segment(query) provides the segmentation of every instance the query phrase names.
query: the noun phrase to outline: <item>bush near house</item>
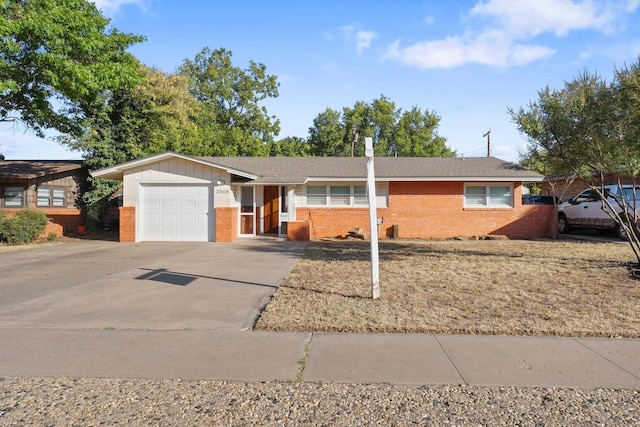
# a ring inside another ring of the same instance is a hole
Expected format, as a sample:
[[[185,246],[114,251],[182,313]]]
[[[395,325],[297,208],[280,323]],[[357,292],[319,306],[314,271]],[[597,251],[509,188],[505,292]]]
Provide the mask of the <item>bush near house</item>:
[[[13,245],[24,244],[29,243],[34,241],[44,233],[48,220],[47,216],[43,213],[34,210],[26,209],[18,212],[11,216],[5,216],[5,213],[0,211],[0,241]]]

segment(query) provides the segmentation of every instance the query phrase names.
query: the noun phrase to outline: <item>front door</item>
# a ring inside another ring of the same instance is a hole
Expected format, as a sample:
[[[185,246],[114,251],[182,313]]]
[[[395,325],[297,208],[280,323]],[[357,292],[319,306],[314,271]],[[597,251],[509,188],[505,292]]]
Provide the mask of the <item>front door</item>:
[[[278,235],[279,217],[279,186],[264,186],[264,204],[263,208],[264,228],[264,234],[271,234]]]

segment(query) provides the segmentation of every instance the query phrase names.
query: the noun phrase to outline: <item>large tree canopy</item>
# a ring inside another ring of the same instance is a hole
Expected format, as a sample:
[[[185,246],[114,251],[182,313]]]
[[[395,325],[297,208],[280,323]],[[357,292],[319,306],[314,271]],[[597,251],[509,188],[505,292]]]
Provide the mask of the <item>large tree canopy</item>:
[[[95,108],[87,110],[87,116],[84,121],[85,131],[81,136],[61,136],[60,141],[83,153],[84,161],[90,169],[99,169],[119,163],[170,150],[191,155],[203,155],[208,153],[210,140],[205,138],[197,125],[196,120],[201,113],[201,107],[189,92],[186,80],[181,76],[163,73],[157,70],[141,66],[142,81],[137,86],[120,88],[105,94],[103,101],[95,104]],[[107,180],[90,178],[93,187],[84,196],[84,200],[90,208],[89,213],[91,221],[101,222],[100,218],[104,213],[104,197],[111,195],[122,183]]]
[[[53,129],[66,134],[79,134],[83,131],[81,123],[84,118],[84,107],[97,101],[105,91],[115,90],[135,83],[137,78],[138,62],[125,50],[133,44],[142,41],[143,37],[122,33],[114,29],[107,30],[109,20],[101,15],[93,3],[82,0],[0,0],[0,121],[17,120],[32,128],[42,136],[45,129]]]
[[[201,112],[201,107],[189,92],[186,80],[181,76],[165,73],[141,65],[142,82],[136,86],[124,88],[111,92],[88,117],[85,121],[86,130],[83,135],[73,138],[63,138],[62,142],[82,152],[89,167],[95,169],[170,150],[185,154],[205,155],[209,147],[202,147],[202,135],[195,121]]]
[[[308,148],[311,155],[330,156],[364,156],[364,138],[371,136],[374,141],[374,151],[377,156],[406,156],[413,157],[422,156],[445,157],[454,156],[455,152],[446,146],[446,139],[437,135],[437,129],[440,119],[435,113],[422,111],[415,106],[409,111],[403,112],[389,99],[383,95],[369,103],[358,101],[352,108],[346,107],[342,113],[328,108],[314,119],[313,126],[309,128]]]
[[[257,156],[268,155],[274,136],[280,132],[279,120],[267,113],[266,107],[260,104],[266,98],[277,97],[279,84],[276,77],[267,74],[265,65],[251,61],[246,69],[234,66],[231,60],[232,52],[223,48],[213,51],[205,47],[193,60],[185,60],[178,72],[189,81],[191,94],[205,107],[207,114],[201,117],[201,126],[209,132],[211,139],[219,143],[209,155],[238,155]]]
[[[528,138],[529,144],[523,160],[546,174],[569,174],[580,178],[598,192],[604,204],[609,203],[603,191],[605,182],[611,175],[619,184],[623,178],[635,180],[640,172],[640,57],[638,62],[627,68],[616,70],[614,82],[608,84],[599,76],[586,71],[572,81],[566,82],[561,90],[544,89],[538,93],[538,99],[518,111],[511,109],[510,113],[520,132]],[[612,218],[625,229],[633,250],[640,262],[640,247],[635,208],[622,207],[623,215],[618,215],[613,207],[608,206],[607,212],[612,213]]]

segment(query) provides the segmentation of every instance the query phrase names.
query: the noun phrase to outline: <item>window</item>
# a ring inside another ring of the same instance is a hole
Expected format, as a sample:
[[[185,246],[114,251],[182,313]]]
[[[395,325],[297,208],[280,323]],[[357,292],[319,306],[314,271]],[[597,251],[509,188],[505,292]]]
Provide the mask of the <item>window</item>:
[[[512,187],[509,185],[465,185],[464,194],[464,207],[476,208],[496,207],[509,208],[513,207],[512,198]]]
[[[329,184],[327,185],[310,185],[306,186],[306,206],[313,206],[350,207],[368,207],[367,185],[344,185],[346,184],[334,185]],[[387,207],[387,189],[385,184],[380,184],[376,190],[377,207]]]
[[[4,192],[4,206],[9,207],[24,207],[24,189],[21,187],[5,187]]]
[[[575,199],[576,203],[589,202],[593,202],[601,200],[597,193],[593,190],[586,190],[579,194]]]
[[[368,202],[367,195],[366,186],[354,186],[354,205],[359,206],[368,206]]]
[[[333,206],[351,206],[350,193],[350,186],[330,186],[330,204]]]
[[[322,206],[327,204],[326,186],[307,186],[307,205],[318,205]]]
[[[37,207],[65,207],[65,192],[63,188],[37,187]]]

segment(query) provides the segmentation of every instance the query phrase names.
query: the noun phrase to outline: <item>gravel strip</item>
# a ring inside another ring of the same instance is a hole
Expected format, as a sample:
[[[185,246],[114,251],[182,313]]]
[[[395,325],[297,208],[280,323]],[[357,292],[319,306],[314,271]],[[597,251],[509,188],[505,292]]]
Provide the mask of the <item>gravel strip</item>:
[[[88,426],[111,425],[145,426],[244,425],[308,425],[321,426],[386,425],[445,425],[449,426],[492,425],[552,426],[557,425],[606,426],[640,425],[640,390],[528,388],[457,386],[412,386],[381,384],[289,383],[253,383],[189,380],[167,380],[43,377],[0,377],[0,426],[40,425],[45,426]]]

